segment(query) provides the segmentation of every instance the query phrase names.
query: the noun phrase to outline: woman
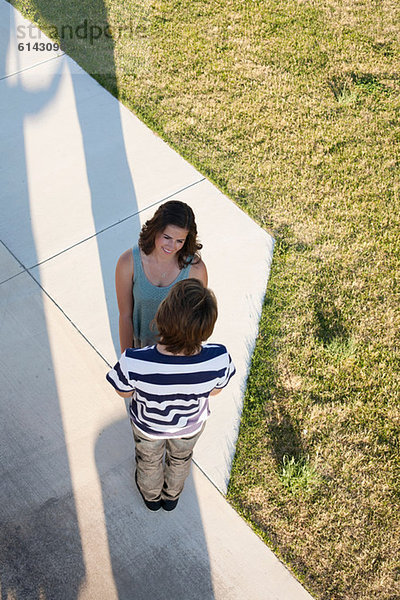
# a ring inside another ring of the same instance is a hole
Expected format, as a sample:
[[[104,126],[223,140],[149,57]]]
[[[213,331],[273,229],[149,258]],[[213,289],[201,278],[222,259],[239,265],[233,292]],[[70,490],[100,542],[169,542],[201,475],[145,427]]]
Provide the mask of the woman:
[[[144,224],[140,233],[138,245],[124,252],[119,258],[116,269],[116,289],[119,311],[119,330],[121,353],[128,347],[142,347],[156,343],[157,330],[150,325],[162,300],[167,296],[170,289],[178,281],[188,278],[198,279],[207,287],[208,280],[206,268],[198,253],[202,246],[197,240],[197,229],[192,209],[185,203],[178,201],[168,201],[159,207],[153,217]]]

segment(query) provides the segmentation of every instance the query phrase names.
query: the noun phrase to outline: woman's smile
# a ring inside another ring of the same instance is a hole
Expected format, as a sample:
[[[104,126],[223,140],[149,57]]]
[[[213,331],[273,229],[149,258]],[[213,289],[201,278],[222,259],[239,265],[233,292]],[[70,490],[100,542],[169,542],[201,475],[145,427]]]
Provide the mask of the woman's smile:
[[[181,250],[185,243],[188,232],[187,230],[173,225],[168,225],[164,230],[156,235],[155,240],[155,249],[167,255],[171,255],[175,254]]]

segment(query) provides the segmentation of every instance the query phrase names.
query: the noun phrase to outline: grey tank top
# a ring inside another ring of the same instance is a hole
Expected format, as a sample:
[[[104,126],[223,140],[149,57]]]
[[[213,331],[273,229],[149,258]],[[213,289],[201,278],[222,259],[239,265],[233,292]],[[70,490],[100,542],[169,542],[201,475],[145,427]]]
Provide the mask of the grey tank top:
[[[193,257],[189,257],[187,266],[182,269],[175,280],[169,286],[163,287],[159,287],[151,283],[147,278],[144,271],[138,246],[132,248],[134,264],[133,299],[133,314],[134,348],[143,347],[156,343],[157,330],[154,324],[152,329],[150,326],[151,322],[154,318],[161,301],[166,297],[175,283],[188,277]]]

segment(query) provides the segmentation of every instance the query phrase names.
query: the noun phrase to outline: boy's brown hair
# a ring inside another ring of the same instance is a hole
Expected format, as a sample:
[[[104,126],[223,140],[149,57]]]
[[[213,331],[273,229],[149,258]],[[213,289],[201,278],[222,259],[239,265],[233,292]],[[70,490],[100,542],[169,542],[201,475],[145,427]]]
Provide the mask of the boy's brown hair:
[[[158,337],[159,343],[165,346],[167,351],[176,354],[181,353],[189,355],[199,352],[201,348],[201,343],[209,338],[213,331],[218,314],[217,303],[214,293],[203,285],[201,281],[194,279],[186,279],[175,284],[171,289],[168,295],[161,303],[155,317],[155,322],[159,333]]]

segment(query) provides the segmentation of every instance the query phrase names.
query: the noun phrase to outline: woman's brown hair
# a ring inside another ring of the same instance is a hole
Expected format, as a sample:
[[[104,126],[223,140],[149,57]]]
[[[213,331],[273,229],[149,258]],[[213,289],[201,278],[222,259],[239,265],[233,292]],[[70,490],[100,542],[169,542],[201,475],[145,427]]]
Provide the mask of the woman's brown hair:
[[[173,225],[188,231],[187,237],[183,246],[177,255],[179,268],[181,269],[187,266],[189,257],[193,257],[197,263],[200,258],[199,251],[202,247],[197,238],[197,228],[193,211],[186,203],[179,201],[168,201],[159,207],[151,219],[145,222],[141,230],[138,243],[141,250],[148,256],[154,250],[155,244],[155,238],[158,233],[164,231],[168,225]]]
[[[213,331],[218,314],[217,303],[214,293],[203,285],[200,280],[189,278],[176,283],[171,289],[168,295],[161,303],[155,317],[155,323],[159,333],[158,337],[159,343],[165,346],[167,351],[176,354],[181,353],[189,355],[199,352],[201,348],[201,343],[209,338]]]

